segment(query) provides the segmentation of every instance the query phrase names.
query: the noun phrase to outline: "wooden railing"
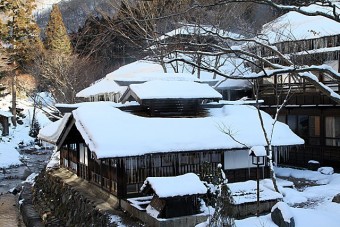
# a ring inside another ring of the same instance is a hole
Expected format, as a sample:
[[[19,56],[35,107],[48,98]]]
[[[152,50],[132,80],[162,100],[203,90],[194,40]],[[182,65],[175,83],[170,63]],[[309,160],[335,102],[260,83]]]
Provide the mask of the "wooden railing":
[[[264,99],[264,105],[271,105],[282,104],[286,98],[286,94],[290,88],[290,96],[287,105],[334,105],[337,103],[329,97],[323,94],[319,91],[312,85],[308,84],[303,85],[297,84],[279,84],[274,89],[274,85],[262,85],[261,88],[260,99]],[[340,88],[340,84],[333,83],[329,83],[328,86],[335,92],[339,93]]]

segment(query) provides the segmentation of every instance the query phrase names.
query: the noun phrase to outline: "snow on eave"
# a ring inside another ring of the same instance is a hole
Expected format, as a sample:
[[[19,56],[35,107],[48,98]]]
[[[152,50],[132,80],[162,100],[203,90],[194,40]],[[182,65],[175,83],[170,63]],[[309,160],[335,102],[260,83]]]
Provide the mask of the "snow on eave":
[[[195,82],[185,81],[150,81],[142,84],[133,84],[129,86],[132,91],[141,99],[189,99],[193,98],[212,99],[222,99],[222,95],[213,88],[207,84],[203,84]]]
[[[112,80],[109,80],[105,78],[82,90],[76,94],[76,97],[79,97],[88,98],[92,96],[104,94],[113,93],[122,93],[122,92],[124,89],[124,87],[119,86],[117,83]]]
[[[241,149],[245,146],[232,139],[223,131],[224,127],[230,129],[236,139],[250,146],[266,146],[266,142],[263,136],[256,108],[252,106],[239,105],[225,106],[222,108],[214,108],[215,113],[214,116],[201,118],[158,118],[142,117],[127,113],[104,103],[88,103],[92,105],[84,105],[72,111],[76,126],[90,150],[95,153],[99,159],[106,158],[136,156],[155,153],[184,152],[193,151]],[[276,122],[272,142],[272,146],[285,146],[302,144],[305,142],[290,130],[288,126],[280,122]],[[264,119],[266,131],[270,133],[273,120],[269,115],[261,111]]]
[[[206,187],[196,174],[192,173],[188,173],[186,174],[177,176],[167,177],[147,177],[143,185],[139,191],[143,191],[149,184],[153,190],[156,195],[160,198],[164,198],[180,196],[194,195],[205,194],[208,192]]]
[[[38,136],[38,138],[42,140],[50,143],[55,144],[57,143],[67,123],[71,115],[70,113],[66,113],[63,118],[57,121],[53,122],[41,129],[40,130]]]

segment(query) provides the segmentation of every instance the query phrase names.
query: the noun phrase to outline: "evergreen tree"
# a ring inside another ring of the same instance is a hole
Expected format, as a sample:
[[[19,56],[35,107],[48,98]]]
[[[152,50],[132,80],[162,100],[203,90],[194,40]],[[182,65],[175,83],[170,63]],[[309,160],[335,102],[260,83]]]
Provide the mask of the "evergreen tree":
[[[0,20],[0,37],[3,44],[7,46],[6,50],[11,57],[12,62],[23,64],[28,62],[31,58],[31,52],[28,50],[41,50],[42,46],[41,41],[39,37],[39,29],[33,18],[32,12],[35,6],[34,0],[8,0],[3,2],[0,6],[0,11],[4,16]]]
[[[54,51],[68,55],[72,53],[72,49],[70,39],[67,33],[66,26],[65,28],[60,10],[57,4],[54,4],[52,8],[52,9],[48,23],[46,29],[46,46],[48,50]]]
[[[12,115],[13,113],[12,122],[15,127],[16,125],[16,78],[24,64],[32,60],[32,50],[39,50],[42,46],[39,37],[39,30],[33,18],[32,12],[35,6],[34,0],[8,0],[4,1],[1,1],[0,8],[0,13],[3,15],[0,19],[0,31],[1,47],[5,50],[8,61],[7,71],[11,71],[12,81]]]

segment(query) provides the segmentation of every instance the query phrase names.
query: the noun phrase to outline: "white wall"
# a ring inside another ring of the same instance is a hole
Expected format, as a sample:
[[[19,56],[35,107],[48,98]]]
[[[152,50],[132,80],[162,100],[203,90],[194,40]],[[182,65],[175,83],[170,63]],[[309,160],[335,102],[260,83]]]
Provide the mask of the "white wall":
[[[256,165],[252,165],[252,159],[249,155],[249,150],[247,149],[245,150],[237,150],[225,151],[224,154],[224,169],[228,170],[229,169],[238,169],[243,168],[256,167]]]

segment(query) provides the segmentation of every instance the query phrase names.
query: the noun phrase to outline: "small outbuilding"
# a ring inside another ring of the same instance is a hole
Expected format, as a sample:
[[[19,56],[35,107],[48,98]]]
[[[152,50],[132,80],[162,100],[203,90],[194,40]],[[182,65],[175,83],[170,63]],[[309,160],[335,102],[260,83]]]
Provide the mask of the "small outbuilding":
[[[9,133],[9,117],[10,119],[13,115],[10,112],[6,111],[1,111],[0,109],[0,126],[3,126],[2,127],[1,129],[1,127],[0,128],[2,131],[2,136],[7,136]]]
[[[155,218],[170,218],[183,216],[192,215],[200,213],[200,207],[199,196],[207,193],[207,188],[202,182],[196,174],[192,173],[188,173],[183,175],[170,177],[150,177],[146,178],[144,184],[141,188],[142,193],[147,194],[153,194],[153,197],[150,203],[146,209],[147,213]]]

